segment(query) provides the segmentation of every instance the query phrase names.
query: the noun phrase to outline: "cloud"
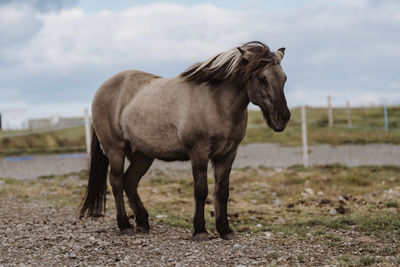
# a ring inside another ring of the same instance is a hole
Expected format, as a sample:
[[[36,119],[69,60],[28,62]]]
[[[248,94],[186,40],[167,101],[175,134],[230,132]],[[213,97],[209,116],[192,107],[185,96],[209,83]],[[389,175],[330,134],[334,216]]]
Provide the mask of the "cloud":
[[[0,47],[10,48],[14,45],[18,45],[23,44],[27,41],[39,31],[42,26],[42,22],[35,18],[35,15],[29,7],[22,7],[18,9],[14,7],[10,6],[5,6],[0,8],[0,34],[2,37],[0,40]]]
[[[40,32],[22,49],[12,51],[14,57],[20,57],[26,66],[32,69],[51,69],[55,67],[72,68],[78,65],[85,65],[95,64],[106,65],[133,62],[144,64],[148,61],[153,63],[157,62],[177,60],[200,60],[220,51],[248,40],[250,32],[236,26],[241,21],[234,11],[229,11],[206,4],[189,7],[164,3],[156,3],[119,12],[102,12],[91,14],[86,14],[80,9],[68,9],[56,14],[52,13],[40,15],[40,19],[44,25]]]
[[[382,54],[378,50],[387,51],[391,53],[399,52],[400,48],[395,42],[385,42],[378,38],[382,35],[390,37],[390,30],[383,28],[391,25],[399,28],[399,23],[391,17],[395,13],[393,5],[381,5],[373,9],[363,1],[356,1],[349,4],[345,1],[340,1],[333,5],[325,4],[315,4],[303,9],[298,9],[280,12],[270,12],[249,10],[239,11],[222,9],[209,4],[191,6],[163,3],[155,3],[118,12],[85,13],[79,9],[66,9],[58,13],[43,14],[39,16],[44,26],[34,39],[29,42],[23,50],[15,53],[25,59],[27,65],[41,68],[59,66],[67,67],[82,64],[110,64],[135,60],[141,62],[148,60],[153,61],[159,60],[188,59],[198,60],[251,39],[261,39],[275,46],[286,44],[296,52],[303,52],[296,55],[298,64],[319,64],[356,59],[363,61],[382,58]],[[393,36],[390,41],[398,41]],[[374,19],[378,23],[371,23]]]
[[[0,88],[0,98],[2,101],[7,100],[9,101],[16,100],[20,99],[22,96],[20,90],[16,89],[4,88]]]
[[[293,106],[303,104],[323,105],[326,101],[326,96],[329,92],[338,104],[348,99],[353,103],[368,104],[373,98],[375,102],[390,101],[400,104],[400,97],[396,92],[399,83],[398,74],[400,58],[400,11],[400,3],[396,1],[369,1],[365,0],[349,1],[315,1],[298,8],[271,10],[246,5],[241,9],[228,9],[210,4],[182,5],[163,2],[137,6],[120,11],[101,11],[88,13],[74,5],[75,1],[32,1],[19,1],[0,5],[0,33],[7,37],[0,40],[0,85],[6,88],[19,88],[22,94],[38,103],[42,101],[66,101],[74,103],[80,100],[89,101],[99,84],[116,72],[126,69],[139,69],[167,76],[174,76],[196,61],[203,60],[219,52],[251,40],[262,40],[275,50],[283,46],[287,48],[285,58],[282,64],[288,78],[286,89],[289,104]],[[53,2],[49,7],[47,2]]]
[[[38,11],[42,13],[53,11],[57,11],[62,9],[76,5],[78,2],[78,0],[0,0],[0,7],[6,5],[11,5],[15,7],[28,6],[33,8]]]
[[[394,82],[390,82],[388,85],[389,88],[394,89],[400,89],[400,81],[392,81]]]

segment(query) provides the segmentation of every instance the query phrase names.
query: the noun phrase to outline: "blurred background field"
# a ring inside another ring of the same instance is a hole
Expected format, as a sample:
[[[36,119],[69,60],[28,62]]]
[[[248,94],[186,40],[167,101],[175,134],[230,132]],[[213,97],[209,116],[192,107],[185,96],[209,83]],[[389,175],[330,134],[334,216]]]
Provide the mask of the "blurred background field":
[[[66,129],[48,129],[48,131],[40,133],[32,133],[28,131],[0,131],[0,155],[12,155],[35,154],[63,153],[76,152],[81,152],[85,151],[85,137],[84,126],[78,126]],[[15,136],[11,135],[15,134]]]
[[[319,144],[329,144],[333,145],[350,144],[366,144],[375,143],[400,144],[400,107],[391,107],[388,112],[389,122],[389,131],[386,132],[384,126],[384,113],[382,107],[370,108],[351,108],[352,128],[349,128],[347,124],[347,112],[346,108],[333,108],[334,125],[329,127],[328,124],[328,113],[326,108],[316,108],[306,107],[307,123],[308,143],[312,145]],[[262,142],[276,143],[286,146],[301,146],[301,119],[300,108],[291,109],[292,116],[288,126],[283,133],[275,133],[266,127],[253,127],[258,126],[265,125],[261,112],[255,111],[249,111],[249,117],[248,126],[244,143],[253,143]]]
[[[400,107],[397,106],[388,108],[388,123],[389,131],[385,131],[383,107],[363,108],[351,108],[352,126],[350,129],[347,124],[347,110],[344,108],[333,108],[334,125],[329,127],[328,124],[328,114],[326,108],[315,108],[307,107],[306,111],[307,115],[308,141],[309,145],[324,144],[336,145],[347,144],[369,144],[373,143],[396,144],[400,144]],[[63,129],[44,129],[39,133],[27,131],[0,131],[0,155],[42,154],[55,153],[85,152],[85,144],[85,136],[84,125]],[[292,114],[291,120],[286,130],[280,133],[276,133],[269,129],[266,124],[261,112],[256,110],[249,110],[248,129],[243,144],[256,143],[274,143],[286,146],[301,146],[301,125],[300,108],[295,108],[291,110]]]

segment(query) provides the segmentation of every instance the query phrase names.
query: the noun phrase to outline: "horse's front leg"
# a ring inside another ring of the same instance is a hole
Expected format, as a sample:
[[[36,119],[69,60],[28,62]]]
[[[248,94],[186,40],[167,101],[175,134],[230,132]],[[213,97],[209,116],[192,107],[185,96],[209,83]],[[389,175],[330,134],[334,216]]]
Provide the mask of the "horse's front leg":
[[[209,239],[208,234],[205,227],[204,210],[205,203],[208,193],[207,177],[208,155],[199,151],[196,153],[192,153],[191,158],[192,168],[194,180],[194,187],[195,205],[194,226],[194,230],[193,237],[195,241],[205,241]]]
[[[213,163],[215,175],[215,188],[214,197],[216,220],[216,228],[222,239],[229,240],[234,239],[235,235],[229,225],[227,213],[227,203],[229,196],[229,178],[232,165],[236,155],[236,149],[222,158],[214,159]]]

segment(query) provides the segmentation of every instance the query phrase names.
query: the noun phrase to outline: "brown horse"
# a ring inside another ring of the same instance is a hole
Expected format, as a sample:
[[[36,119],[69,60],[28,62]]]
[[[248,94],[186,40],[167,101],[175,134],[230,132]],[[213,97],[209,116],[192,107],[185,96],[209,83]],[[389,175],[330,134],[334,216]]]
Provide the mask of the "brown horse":
[[[250,102],[260,107],[269,127],[276,131],[284,131],[291,115],[286,102],[284,91],[286,76],[280,65],[285,49],[281,48],[275,52],[271,52],[267,46],[260,42],[255,41],[219,54],[203,62],[195,64],[175,78],[162,78],[155,75],[139,71],[125,71],[114,76],[105,82],[96,93],[92,105],[93,133],[88,186],[81,207],[81,216],[87,215],[92,217],[100,215],[105,211],[107,174],[110,165],[110,181],[116,205],[118,226],[123,234],[132,235],[134,232],[126,214],[123,194],[124,190],[136,217],[137,230],[145,232],[149,231],[148,214],[137,192],[138,183],[151,165],[154,159],[160,159],[165,161],[184,160],[191,160],[194,183],[195,210],[193,238],[197,241],[208,240],[204,217],[204,205],[208,194],[207,175],[208,161],[212,162],[215,174],[215,202],[216,228],[222,239],[234,239],[234,233],[229,225],[227,215],[227,202],[229,194],[229,176],[238,146],[244,137],[247,124],[247,107]],[[131,163],[124,173],[125,156]]]

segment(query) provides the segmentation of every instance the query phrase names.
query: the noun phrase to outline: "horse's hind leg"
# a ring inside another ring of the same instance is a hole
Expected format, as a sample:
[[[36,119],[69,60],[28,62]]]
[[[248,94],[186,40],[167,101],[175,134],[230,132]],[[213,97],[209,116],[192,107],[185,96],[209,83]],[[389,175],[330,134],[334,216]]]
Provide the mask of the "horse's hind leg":
[[[137,230],[141,232],[148,232],[150,228],[148,221],[148,213],[143,204],[137,191],[137,188],[140,180],[150,167],[154,159],[146,156],[139,152],[135,152],[134,154],[129,157],[131,163],[124,175],[124,189],[128,197],[131,208],[135,212],[137,226]]]
[[[123,192],[124,187],[123,182],[124,167],[125,153],[118,151],[114,151],[108,155],[110,162],[110,181],[116,205],[117,215],[117,220],[118,226],[122,234],[131,235],[134,233],[132,225],[130,224],[126,213],[124,201]]]

